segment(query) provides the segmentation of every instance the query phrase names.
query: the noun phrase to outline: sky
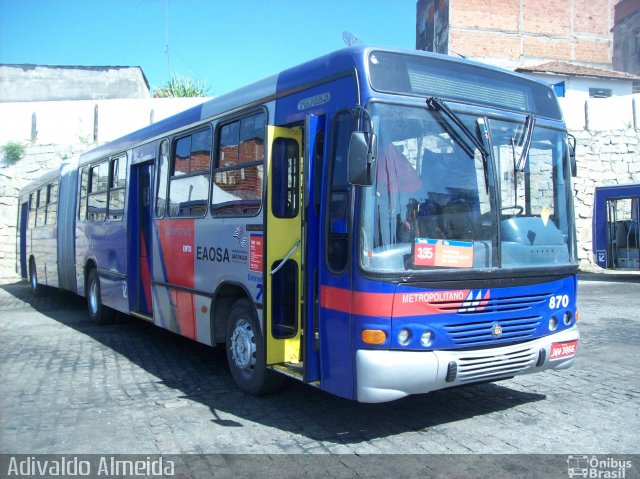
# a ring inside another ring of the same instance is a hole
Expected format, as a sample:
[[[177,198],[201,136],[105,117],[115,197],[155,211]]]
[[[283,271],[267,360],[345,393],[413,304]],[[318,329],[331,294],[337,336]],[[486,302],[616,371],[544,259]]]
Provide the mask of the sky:
[[[192,78],[205,83],[211,96],[220,95],[303,62],[346,46],[341,35],[347,30],[365,44],[413,49],[415,45],[416,0],[60,0],[0,0],[0,64],[21,64],[107,66],[141,66],[152,88],[161,86],[173,75]]]

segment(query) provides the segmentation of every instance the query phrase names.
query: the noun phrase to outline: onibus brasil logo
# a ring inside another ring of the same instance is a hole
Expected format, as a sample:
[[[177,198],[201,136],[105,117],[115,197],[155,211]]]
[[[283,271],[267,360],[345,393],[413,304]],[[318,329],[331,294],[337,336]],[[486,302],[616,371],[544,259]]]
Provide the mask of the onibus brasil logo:
[[[569,455],[567,459],[568,473],[569,478],[579,477],[586,478],[611,479],[625,479],[627,470],[633,466],[631,460],[625,460],[609,457],[602,459],[596,456],[582,455]]]

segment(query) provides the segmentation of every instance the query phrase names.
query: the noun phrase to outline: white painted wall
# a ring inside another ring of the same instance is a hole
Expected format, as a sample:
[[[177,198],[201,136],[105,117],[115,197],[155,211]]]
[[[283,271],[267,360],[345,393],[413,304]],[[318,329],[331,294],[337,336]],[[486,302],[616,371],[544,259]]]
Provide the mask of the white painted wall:
[[[41,145],[82,144],[93,144],[95,106],[98,108],[98,144],[113,140],[150,124],[152,111],[154,122],[156,122],[206,101],[208,98],[181,98],[153,99],[93,100],[33,102],[0,103],[0,146],[10,141],[19,142],[26,144],[31,142],[32,130],[32,117],[35,112],[37,134],[35,144]]]

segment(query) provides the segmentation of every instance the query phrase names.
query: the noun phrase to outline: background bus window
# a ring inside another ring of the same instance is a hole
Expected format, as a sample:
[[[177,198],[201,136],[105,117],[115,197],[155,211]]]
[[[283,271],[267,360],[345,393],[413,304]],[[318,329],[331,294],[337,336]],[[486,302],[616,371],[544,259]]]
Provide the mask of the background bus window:
[[[78,216],[78,220],[85,221],[86,219],[87,198],[88,192],[88,168],[86,167],[81,170],[80,176],[80,194]]]
[[[334,120],[333,131],[329,194],[329,204],[327,210],[327,262],[330,269],[335,272],[342,272],[347,267],[349,246],[348,241],[350,209],[351,205],[351,187],[348,181],[347,159],[350,137],[355,128],[355,122],[353,116],[350,112],[343,112]]]
[[[107,192],[109,169],[107,161],[89,168],[88,207],[87,220],[93,222],[104,221],[106,217],[107,201]]]
[[[212,196],[212,210],[214,215],[254,215],[259,212],[261,205],[264,167],[263,163],[264,155],[265,113],[258,113],[231,123],[223,125],[218,132],[218,145],[217,163],[214,172],[214,178]]]
[[[57,181],[53,183],[48,185],[46,211],[46,216],[45,223],[48,225],[56,225],[57,210],[57,206],[58,186]]]
[[[296,218],[299,208],[299,194],[300,190],[299,177],[299,150],[297,142],[295,140],[279,138],[274,141],[273,162],[273,182],[272,211],[274,216],[281,218]]]
[[[36,217],[37,194],[38,193],[34,192],[29,195],[29,204],[28,223],[28,227],[31,228],[35,227]]]
[[[109,191],[108,218],[112,220],[122,220],[124,213],[125,192],[127,165],[127,156],[123,156],[110,161],[110,180]]]
[[[174,217],[202,217],[206,214],[209,185],[209,171],[211,155],[211,131],[207,129],[179,139],[175,143],[174,158],[169,187],[169,216]]]
[[[166,211],[166,197],[168,173],[168,164],[169,160],[168,155],[168,140],[163,140],[160,146],[160,153],[158,159],[158,172],[156,189],[155,212],[156,217],[160,218],[164,216]]]
[[[45,185],[45,187],[39,189],[37,193],[37,201],[36,222],[35,226],[37,227],[45,225],[46,217],[46,193],[47,189]]]

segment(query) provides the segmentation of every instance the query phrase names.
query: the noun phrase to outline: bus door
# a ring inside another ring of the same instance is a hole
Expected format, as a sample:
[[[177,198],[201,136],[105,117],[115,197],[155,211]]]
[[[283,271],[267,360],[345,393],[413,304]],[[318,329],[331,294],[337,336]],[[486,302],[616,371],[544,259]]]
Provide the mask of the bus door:
[[[267,365],[284,365],[291,374],[303,378],[301,346],[302,328],[301,322],[303,282],[302,277],[302,221],[303,209],[301,205],[302,173],[302,127],[287,128],[270,126],[268,132],[269,150],[270,154],[268,176],[266,219],[266,258],[265,333],[267,348]]]
[[[27,236],[28,218],[29,206],[28,195],[27,200],[22,203],[21,202],[19,222],[19,236],[20,240],[19,243],[20,247],[19,251],[20,269],[21,277],[26,278],[28,274],[27,267]]]
[[[320,300],[319,291],[319,262],[320,258],[319,229],[320,205],[322,170],[324,162],[325,126],[325,116],[307,115],[305,126],[304,154],[305,164],[303,169],[304,183],[303,181],[304,226],[305,236],[303,240],[304,262],[304,285],[303,294],[306,299],[303,330],[305,331],[303,349],[304,353],[305,381],[312,382],[320,380],[320,355],[319,326],[318,317]]]
[[[318,343],[321,366],[321,386],[323,390],[347,398],[353,398],[354,390],[354,362],[352,339],[351,318],[354,260],[351,256],[354,232],[351,232],[353,200],[353,187],[349,184],[347,161],[350,137],[356,126],[354,118],[350,111],[344,109],[327,122],[328,148],[323,174],[318,234],[319,251],[318,270],[318,287],[320,303],[318,309]]]
[[[131,239],[130,244],[134,251],[130,257],[135,264],[131,269],[134,274],[130,276],[131,298],[132,314],[143,317],[145,319],[151,319],[152,315],[151,284],[151,261],[152,257],[151,244],[151,236],[152,194],[151,181],[153,173],[153,162],[148,162],[132,166],[131,188],[135,193],[130,196],[136,201],[130,202],[131,232]],[[134,208],[136,213],[132,214]]]

